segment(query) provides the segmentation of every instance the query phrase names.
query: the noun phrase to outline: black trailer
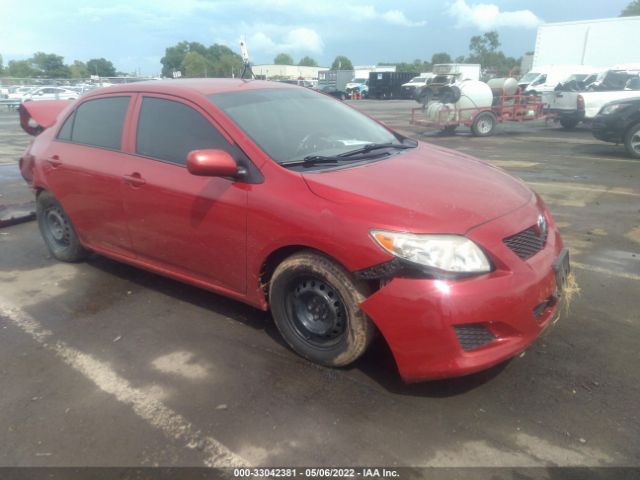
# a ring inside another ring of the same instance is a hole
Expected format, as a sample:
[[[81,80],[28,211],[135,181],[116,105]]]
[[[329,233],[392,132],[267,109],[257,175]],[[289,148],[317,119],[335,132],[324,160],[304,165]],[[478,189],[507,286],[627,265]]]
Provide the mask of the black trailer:
[[[403,98],[402,85],[420,74],[419,73],[411,72],[373,72],[369,74],[369,86],[368,97],[373,98],[382,99]]]

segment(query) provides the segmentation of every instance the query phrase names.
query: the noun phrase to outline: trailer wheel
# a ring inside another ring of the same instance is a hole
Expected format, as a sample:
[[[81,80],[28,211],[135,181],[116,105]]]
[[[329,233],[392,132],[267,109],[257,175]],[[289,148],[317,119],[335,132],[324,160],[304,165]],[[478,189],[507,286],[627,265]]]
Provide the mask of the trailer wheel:
[[[575,128],[579,122],[578,120],[572,118],[568,118],[564,117],[565,118],[560,118],[559,122],[563,128],[567,130],[571,130]]]
[[[481,113],[476,116],[471,127],[472,132],[474,136],[483,137],[492,135],[496,125],[497,121],[495,116],[492,112],[486,111]]]

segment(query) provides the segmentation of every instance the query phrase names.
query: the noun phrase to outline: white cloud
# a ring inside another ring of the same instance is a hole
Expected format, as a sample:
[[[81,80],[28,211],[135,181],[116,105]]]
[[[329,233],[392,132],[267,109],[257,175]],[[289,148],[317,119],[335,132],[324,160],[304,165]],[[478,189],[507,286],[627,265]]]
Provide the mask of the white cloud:
[[[390,10],[380,15],[381,18],[389,23],[402,26],[411,27],[416,27],[425,25],[426,21],[422,20],[418,21],[413,21],[409,20],[403,12],[398,10]]]
[[[258,31],[250,36],[247,40],[247,44],[250,49],[260,52],[269,53],[279,53],[283,52],[292,53],[310,53],[321,54],[324,48],[324,42],[318,33],[314,30],[309,28],[301,27],[294,28],[290,30],[267,34],[264,30],[279,30],[272,27],[268,27]],[[273,37],[280,38],[277,42]]]
[[[450,6],[448,11],[450,15],[457,19],[457,27],[474,26],[484,31],[490,30],[499,27],[508,27],[535,28],[543,21],[530,10],[501,11],[497,5],[493,4],[478,4],[471,6],[464,0],[455,0]]]

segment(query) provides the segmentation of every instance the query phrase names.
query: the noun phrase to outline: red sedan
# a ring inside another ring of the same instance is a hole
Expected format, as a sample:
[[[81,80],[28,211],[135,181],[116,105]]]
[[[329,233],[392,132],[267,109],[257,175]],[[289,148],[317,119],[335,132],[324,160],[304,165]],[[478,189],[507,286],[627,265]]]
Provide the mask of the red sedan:
[[[91,251],[240,300],[271,313],[282,336],[296,353],[318,364],[337,367],[350,364],[363,354],[378,331],[388,342],[403,380],[412,381],[458,376],[485,369],[519,353],[534,341],[555,315],[569,268],[568,254],[550,215],[540,198],[523,183],[500,170],[464,154],[411,140],[332,98],[305,88],[278,83],[222,79],[166,81],[128,84],[94,91],[75,102],[35,102],[21,106],[21,125],[36,138],[20,160],[21,172],[36,193],[39,228],[50,252],[61,261],[80,261]]]

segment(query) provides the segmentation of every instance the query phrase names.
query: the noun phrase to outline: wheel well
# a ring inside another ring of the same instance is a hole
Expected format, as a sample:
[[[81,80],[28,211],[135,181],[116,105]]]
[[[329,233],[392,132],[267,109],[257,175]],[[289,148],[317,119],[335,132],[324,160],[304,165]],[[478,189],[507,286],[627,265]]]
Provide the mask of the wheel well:
[[[324,253],[303,245],[292,245],[288,246],[282,247],[270,253],[264,261],[260,269],[259,280],[259,286],[268,301],[269,285],[274,272],[278,265],[284,260],[290,256],[300,251],[307,250],[314,250],[324,254]]]
[[[278,249],[270,253],[264,261],[260,269],[259,280],[259,288],[263,293],[268,304],[269,285],[274,272],[280,263],[290,256],[302,251],[309,251],[317,253],[324,256],[333,261],[339,264],[349,271],[340,261],[324,252],[315,248],[303,245],[289,245]],[[379,287],[378,282],[368,282],[372,288],[371,291],[376,291]]]
[[[635,127],[639,126],[640,124],[640,115],[632,120],[629,125],[625,130],[622,136],[623,142],[626,137],[627,134]]]

